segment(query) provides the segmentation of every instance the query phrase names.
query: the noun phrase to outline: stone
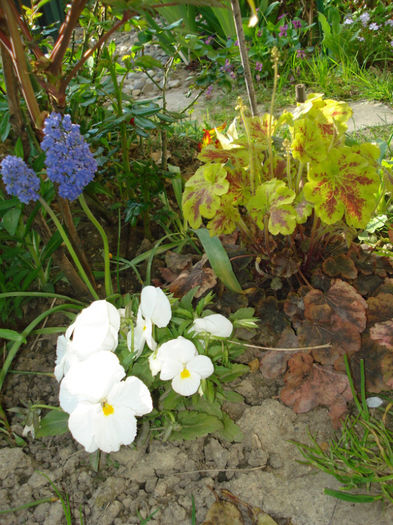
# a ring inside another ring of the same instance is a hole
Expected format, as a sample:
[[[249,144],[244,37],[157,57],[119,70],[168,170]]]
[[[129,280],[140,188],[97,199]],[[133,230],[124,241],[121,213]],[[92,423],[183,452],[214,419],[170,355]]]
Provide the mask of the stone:
[[[20,448],[11,448],[7,447],[0,450],[0,480],[4,480],[11,476],[27,476],[31,474],[33,470],[31,460]]]
[[[44,525],[62,525],[65,521],[65,517],[63,507],[61,502],[59,501],[52,503],[50,506],[49,512],[43,524]]]
[[[173,79],[175,80],[170,80],[167,85],[168,85],[168,88],[171,89],[177,88],[181,86],[181,81],[178,79]]]
[[[205,458],[208,466],[212,466],[213,465],[222,468],[222,469],[226,467],[229,455],[228,450],[224,449],[217,439],[212,438],[208,440],[207,444],[204,449]]]

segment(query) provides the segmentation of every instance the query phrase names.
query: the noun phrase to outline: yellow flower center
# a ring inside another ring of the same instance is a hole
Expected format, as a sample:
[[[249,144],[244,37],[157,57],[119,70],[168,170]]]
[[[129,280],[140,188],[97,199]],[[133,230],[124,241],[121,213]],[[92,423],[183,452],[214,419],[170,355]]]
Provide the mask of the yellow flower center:
[[[188,369],[186,368],[184,368],[180,374],[181,379],[185,379],[190,377],[191,375]]]
[[[103,412],[105,416],[108,416],[114,413],[114,407],[106,402],[103,402],[102,407]]]

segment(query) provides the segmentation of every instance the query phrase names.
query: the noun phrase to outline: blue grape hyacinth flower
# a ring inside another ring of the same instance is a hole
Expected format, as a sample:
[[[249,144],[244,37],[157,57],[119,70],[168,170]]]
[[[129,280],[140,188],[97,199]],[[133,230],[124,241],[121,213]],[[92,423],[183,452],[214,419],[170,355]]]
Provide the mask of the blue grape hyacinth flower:
[[[59,195],[65,199],[74,200],[82,193],[86,185],[93,180],[97,167],[97,163],[92,154],[87,143],[80,133],[79,125],[73,124],[69,115],[61,115],[57,113],[51,113],[45,121],[44,130],[44,138],[41,144],[42,149],[46,152],[46,158],[45,162],[47,170],[47,176],[53,182],[58,184]]]
[[[27,204],[31,201],[36,201],[39,199],[40,183],[40,179],[32,169],[28,167],[26,163],[19,157],[8,155],[3,160],[1,163],[1,172],[7,193],[10,195],[16,196],[21,202]]]

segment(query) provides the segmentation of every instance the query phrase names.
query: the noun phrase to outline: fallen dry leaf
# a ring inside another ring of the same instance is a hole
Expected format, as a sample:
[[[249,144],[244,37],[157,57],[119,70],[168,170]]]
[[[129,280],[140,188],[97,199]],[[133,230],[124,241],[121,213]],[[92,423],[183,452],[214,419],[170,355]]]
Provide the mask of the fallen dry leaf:
[[[384,322],[378,323],[371,327],[370,334],[371,338],[383,346],[390,350],[393,350],[393,320],[389,320]]]
[[[217,283],[217,279],[214,272],[211,268],[204,268],[204,265],[207,261],[207,257],[203,256],[201,260],[199,261],[188,270],[184,270],[168,287],[169,291],[174,294],[174,296],[179,298],[182,297],[193,288],[199,288],[195,295],[196,298],[200,297],[207,291],[214,287]]]
[[[369,325],[381,322],[387,321],[393,318],[393,295],[390,293],[383,293],[383,292],[373,297],[368,298],[367,302],[368,306],[367,313],[367,317]]]
[[[241,512],[239,510],[232,502],[226,501],[218,500],[210,507],[206,516],[205,520],[202,525],[244,525],[244,523]]]
[[[329,257],[323,262],[322,267],[323,271],[330,277],[337,277],[339,276],[346,279],[354,279],[357,277],[358,273],[357,269],[352,259],[348,255],[342,254],[337,255]]]
[[[339,426],[340,420],[347,410],[347,402],[352,399],[352,395],[347,376],[332,369],[327,367],[322,367],[314,363],[311,368],[309,375],[305,377],[303,381],[295,387],[288,383],[295,383],[292,378],[286,376],[285,381],[288,384],[280,391],[280,398],[282,402],[291,407],[297,413],[304,413],[320,405],[329,407],[329,414],[335,427]]]

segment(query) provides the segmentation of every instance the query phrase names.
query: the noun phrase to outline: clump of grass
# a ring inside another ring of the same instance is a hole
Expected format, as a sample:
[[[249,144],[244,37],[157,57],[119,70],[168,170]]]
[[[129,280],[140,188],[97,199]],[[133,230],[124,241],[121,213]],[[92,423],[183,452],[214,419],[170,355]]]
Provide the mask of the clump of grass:
[[[389,400],[385,409],[375,409],[371,412],[366,402],[364,367],[363,360],[361,364],[361,388],[360,397],[356,393],[349,369],[348,361],[346,361],[347,372],[356,408],[356,413],[347,417],[344,422],[341,431],[341,436],[337,437],[330,441],[327,449],[321,447],[312,436],[313,447],[293,441],[305,459],[302,463],[311,465],[335,477],[342,485],[341,490],[325,489],[325,493],[334,497],[351,502],[370,502],[381,500],[393,503],[393,400]],[[349,492],[354,489],[367,490],[363,493]]]

